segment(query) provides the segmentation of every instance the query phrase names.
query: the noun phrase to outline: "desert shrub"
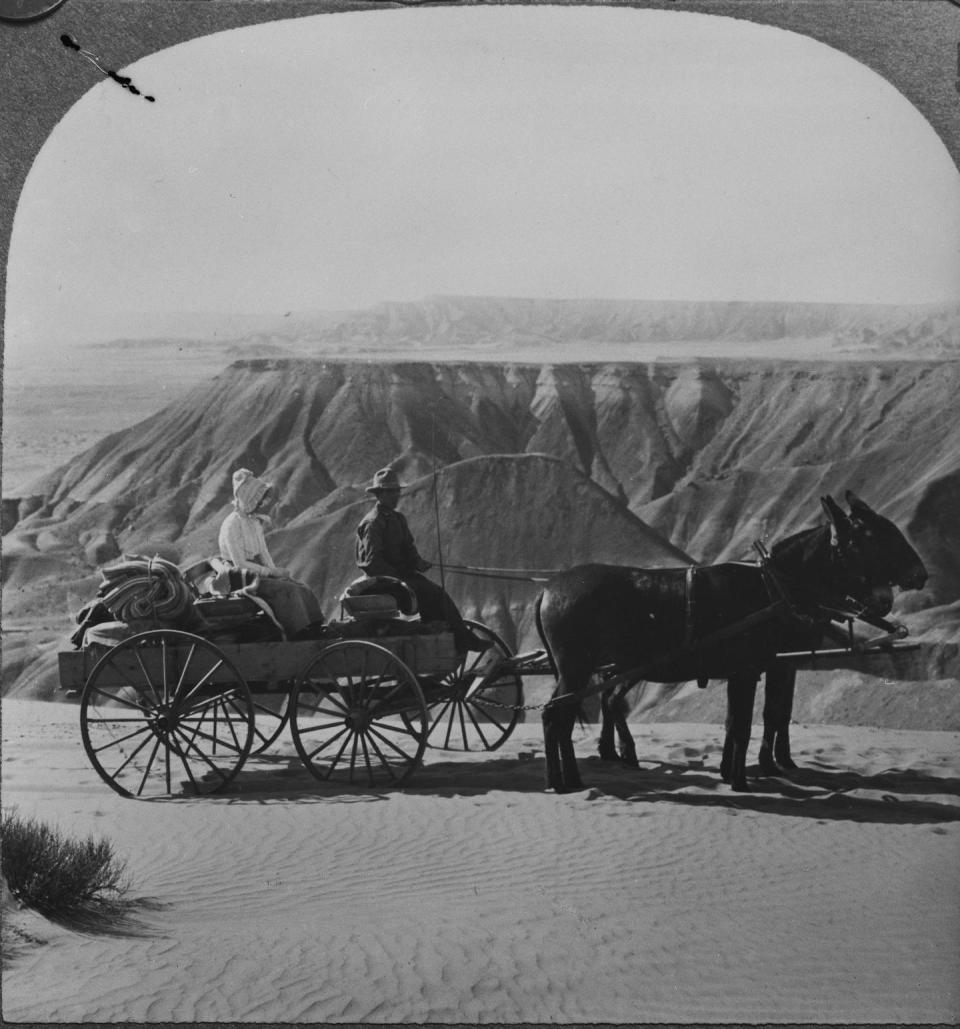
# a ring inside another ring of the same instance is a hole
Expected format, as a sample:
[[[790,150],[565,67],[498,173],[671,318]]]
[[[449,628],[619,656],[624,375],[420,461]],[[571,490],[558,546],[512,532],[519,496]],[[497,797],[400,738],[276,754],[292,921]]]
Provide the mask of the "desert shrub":
[[[84,840],[67,837],[40,821],[5,812],[0,820],[0,869],[11,893],[23,904],[51,917],[64,917],[100,911],[106,914],[124,907],[123,897],[129,888],[125,862],[116,857],[108,840],[89,837]]]

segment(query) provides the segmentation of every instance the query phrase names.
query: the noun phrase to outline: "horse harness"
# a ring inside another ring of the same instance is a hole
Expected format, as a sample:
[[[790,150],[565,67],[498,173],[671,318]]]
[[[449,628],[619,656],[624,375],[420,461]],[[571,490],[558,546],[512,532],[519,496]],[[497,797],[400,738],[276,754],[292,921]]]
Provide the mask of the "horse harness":
[[[885,630],[887,636],[869,641],[873,646],[904,637],[906,631],[903,627],[869,614],[861,604],[855,612],[818,605],[815,614],[803,610],[791,596],[783,579],[774,569],[770,553],[760,540],[753,545],[759,556],[759,567],[770,602],[767,606],[731,624],[698,637],[695,632],[697,565],[687,566],[684,582],[684,604],[685,622],[682,646],[629,670],[605,675],[600,682],[574,693],[551,699],[544,707],[564,702],[578,701],[628,682],[642,679],[657,668],[688,655],[693,651],[712,646],[773,619],[807,628],[820,627],[823,633],[853,649],[857,647],[853,635],[853,620],[858,619]],[[848,622],[847,632],[832,625],[834,619]],[[706,688],[708,678],[698,677],[697,682],[700,688]]]

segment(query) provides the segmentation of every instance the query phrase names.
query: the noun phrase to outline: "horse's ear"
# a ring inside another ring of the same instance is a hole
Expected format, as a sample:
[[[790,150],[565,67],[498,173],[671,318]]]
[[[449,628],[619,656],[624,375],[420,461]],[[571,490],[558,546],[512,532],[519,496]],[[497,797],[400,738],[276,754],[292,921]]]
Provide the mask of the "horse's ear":
[[[855,494],[851,491],[847,490],[845,495],[846,501],[851,510],[851,514],[860,518],[874,514],[871,508]]]
[[[833,539],[846,538],[851,532],[850,520],[841,507],[828,495],[821,498],[821,505],[831,525]]]

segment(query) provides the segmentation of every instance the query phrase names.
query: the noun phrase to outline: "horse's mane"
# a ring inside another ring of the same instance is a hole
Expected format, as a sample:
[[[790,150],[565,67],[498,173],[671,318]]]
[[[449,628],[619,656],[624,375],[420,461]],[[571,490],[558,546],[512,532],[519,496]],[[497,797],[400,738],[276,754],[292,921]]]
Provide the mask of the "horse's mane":
[[[806,529],[791,535],[773,545],[770,552],[773,559],[789,559],[797,557],[811,557],[829,545],[830,539],[830,526],[822,524],[810,529]]]

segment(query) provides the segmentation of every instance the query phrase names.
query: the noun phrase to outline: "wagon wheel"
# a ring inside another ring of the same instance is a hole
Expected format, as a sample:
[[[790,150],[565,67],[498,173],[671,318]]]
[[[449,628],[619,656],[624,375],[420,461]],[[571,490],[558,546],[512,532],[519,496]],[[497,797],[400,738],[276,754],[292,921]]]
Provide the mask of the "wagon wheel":
[[[182,792],[207,794],[219,790],[232,780],[248,755],[253,739],[254,711],[251,695],[238,670],[213,643],[193,634],[171,630],[153,630],[130,637],[108,651],[93,668],[83,688],[80,707],[81,732],[85,751],[101,778],[120,795],[147,799]]]
[[[456,669],[442,679],[445,688],[443,696],[430,706],[428,746],[458,751],[495,750],[510,736],[517,722],[523,701],[521,676],[508,666],[497,672],[488,683],[481,684],[485,670],[490,667],[492,659],[512,658],[511,651],[499,635],[481,623],[467,620],[466,624],[479,638],[492,641],[493,646],[484,653],[470,652],[461,660]]]
[[[281,735],[289,720],[290,700],[289,688],[282,693],[274,692],[267,694],[254,693],[252,700],[255,716],[253,731],[253,738],[250,755],[258,755],[266,751]]]
[[[331,644],[310,661],[294,688],[290,702],[290,721],[295,748],[306,767],[318,779],[343,785],[396,786],[406,782],[421,761],[427,738],[427,711],[419,683],[408,667],[387,648],[364,640],[346,640]]]

